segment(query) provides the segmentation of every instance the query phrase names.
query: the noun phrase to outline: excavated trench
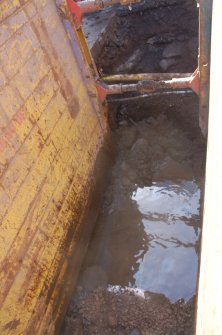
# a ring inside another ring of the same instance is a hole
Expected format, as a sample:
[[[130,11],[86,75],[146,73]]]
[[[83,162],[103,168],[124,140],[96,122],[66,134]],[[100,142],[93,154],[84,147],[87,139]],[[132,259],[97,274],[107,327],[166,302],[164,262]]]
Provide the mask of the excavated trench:
[[[140,100],[136,95],[109,98],[110,125],[112,129],[114,147],[116,152],[101,210],[97,222],[79,278],[78,283],[61,330],[61,335],[90,335],[94,334],[143,335],[194,335],[196,293],[199,258],[199,249],[201,230],[201,208],[203,192],[205,159],[205,144],[198,127],[198,98],[190,91],[147,96]],[[87,18],[85,24],[85,33],[90,39],[90,34],[96,34],[96,21],[98,25],[98,35],[102,31],[101,25],[105,27],[101,36],[95,40],[100,43],[94,46],[94,54],[97,65],[102,74],[150,72],[193,72],[197,65],[197,45],[198,23],[196,1],[186,0],[150,1],[135,6],[131,9],[116,7],[103,13],[96,13]]]

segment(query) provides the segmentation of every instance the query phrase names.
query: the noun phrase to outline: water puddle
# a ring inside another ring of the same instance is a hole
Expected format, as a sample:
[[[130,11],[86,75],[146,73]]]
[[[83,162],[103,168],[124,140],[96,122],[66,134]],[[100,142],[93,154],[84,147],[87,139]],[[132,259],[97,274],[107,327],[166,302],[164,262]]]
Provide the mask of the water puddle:
[[[154,182],[150,187],[138,188],[133,194],[131,199],[135,201],[142,216],[142,223],[149,240],[149,244],[148,248],[141,249],[138,255],[134,255],[137,259],[138,269],[133,273],[134,285],[145,290],[162,293],[174,302],[182,297],[186,300],[190,299],[195,292],[196,284],[198,261],[196,246],[200,236],[200,228],[198,227],[199,213],[200,189],[194,182],[186,181],[181,181],[175,184],[169,181],[164,183],[158,183]]]
[[[163,294],[173,302],[182,298],[187,301],[195,294],[198,264],[198,250],[200,235],[200,210],[202,167],[203,156],[200,142],[189,138],[188,134],[163,117],[159,117],[156,121],[152,119],[138,123],[136,127],[125,126],[117,132],[117,144],[118,148],[117,159],[113,168],[110,184],[106,193],[103,210],[99,218],[95,233],[91,242],[83,271],[81,285],[87,290],[104,284],[119,285],[138,288]]]

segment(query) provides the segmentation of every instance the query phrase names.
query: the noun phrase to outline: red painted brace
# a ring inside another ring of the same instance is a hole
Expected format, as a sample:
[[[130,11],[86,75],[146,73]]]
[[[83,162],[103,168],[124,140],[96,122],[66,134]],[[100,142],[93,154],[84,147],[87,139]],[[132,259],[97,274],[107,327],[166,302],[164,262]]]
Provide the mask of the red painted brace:
[[[67,4],[70,11],[72,15],[73,20],[77,30],[78,29],[81,27],[82,23],[83,15],[84,15],[81,8],[78,4],[78,3],[72,0],[67,0]]]
[[[137,3],[141,1],[142,0],[86,0],[75,2],[75,0],[67,0],[67,4],[70,11],[73,17],[73,20],[76,27],[78,29],[81,27],[82,23],[83,16],[88,13],[91,13],[97,11],[102,10],[106,7],[112,6],[116,4],[127,5]]]
[[[105,101],[108,94],[108,92],[106,88],[106,86],[102,86],[101,84],[96,84],[96,87],[98,95],[99,98],[102,103]]]
[[[200,89],[200,73],[198,68],[192,75],[191,78],[189,85],[192,90],[198,95],[199,95]]]

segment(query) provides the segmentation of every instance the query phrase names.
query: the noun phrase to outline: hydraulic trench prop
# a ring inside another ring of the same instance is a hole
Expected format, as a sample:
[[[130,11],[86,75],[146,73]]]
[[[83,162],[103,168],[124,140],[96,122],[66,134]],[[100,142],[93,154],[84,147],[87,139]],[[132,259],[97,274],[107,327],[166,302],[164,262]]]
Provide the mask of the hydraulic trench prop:
[[[91,68],[94,78],[99,98],[103,104],[109,95],[120,95],[125,93],[134,92],[141,94],[160,92],[167,90],[179,90],[190,89],[198,95],[200,99],[199,124],[204,136],[207,136],[208,116],[209,90],[210,56],[211,19],[212,11],[212,0],[199,0],[198,4],[199,10],[199,57],[198,68],[192,73],[159,73],[123,74],[107,76],[102,78],[99,75],[85,39],[82,29],[82,19],[85,14],[101,10],[107,7],[115,4],[130,5],[140,2],[140,0],[86,0],[80,1],[66,0],[70,12],[75,26],[80,39],[84,54]]]

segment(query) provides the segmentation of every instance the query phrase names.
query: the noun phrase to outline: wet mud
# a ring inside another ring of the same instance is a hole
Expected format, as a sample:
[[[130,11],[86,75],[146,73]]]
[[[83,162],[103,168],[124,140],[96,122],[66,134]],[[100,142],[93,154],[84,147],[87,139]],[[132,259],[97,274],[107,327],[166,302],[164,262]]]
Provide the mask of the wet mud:
[[[193,328],[201,226],[200,212],[204,173],[204,144],[199,134],[191,136],[177,121],[167,118],[165,114],[160,114],[157,118],[151,117],[136,123],[128,121],[114,132],[117,154],[111,174],[110,182],[105,193],[102,209],[88,251],[81,273],[77,289],[64,326],[64,334],[130,334],[135,329],[135,334],[193,334]]]
[[[186,305],[182,300],[174,304],[170,304],[169,300],[162,295],[155,294],[148,292],[144,293],[143,291],[130,289],[125,289],[117,287],[111,287],[106,290],[101,288],[96,290],[87,297],[79,306],[73,305],[69,312],[66,321],[66,329],[64,334],[73,334],[77,335],[86,334],[92,334],[141,335],[173,335],[177,334],[184,335],[189,335],[193,334],[194,325],[192,315],[194,314],[195,300],[191,299]]]

